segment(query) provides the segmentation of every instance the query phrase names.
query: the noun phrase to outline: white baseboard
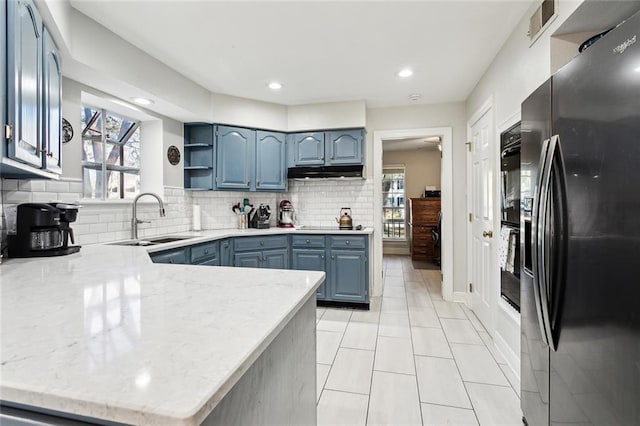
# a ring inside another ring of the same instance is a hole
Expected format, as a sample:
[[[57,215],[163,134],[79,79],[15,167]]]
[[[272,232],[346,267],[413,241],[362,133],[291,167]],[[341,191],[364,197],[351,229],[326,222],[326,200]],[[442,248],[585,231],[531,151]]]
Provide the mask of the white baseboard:
[[[500,334],[496,332],[493,340],[497,351],[501,354],[507,363],[508,367],[512,370],[516,378],[518,383],[513,385],[515,387],[520,387],[520,358],[519,354],[515,354],[511,348]]]
[[[453,293],[453,301],[455,302],[459,302],[463,303],[468,307],[470,308],[470,294],[467,292],[462,292],[458,291]]]

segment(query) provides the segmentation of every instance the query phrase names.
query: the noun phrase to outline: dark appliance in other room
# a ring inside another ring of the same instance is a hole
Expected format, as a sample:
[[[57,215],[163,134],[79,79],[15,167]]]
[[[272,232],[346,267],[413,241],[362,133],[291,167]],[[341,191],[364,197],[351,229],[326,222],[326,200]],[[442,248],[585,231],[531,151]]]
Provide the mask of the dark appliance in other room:
[[[16,235],[8,235],[8,257],[40,257],[64,255],[80,251],[80,246],[69,246],[69,238],[74,244],[73,232],[69,225],[76,220],[78,207],[77,205],[51,203],[51,204],[28,203],[18,205],[16,211]]]
[[[441,190],[425,190],[423,194],[423,197],[426,198],[431,198],[435,197],[436,198],[440,198],[441,196]]]
[[[520,245],[519,241],[520,235],[520,178],[521,124],[517,123],[500,135],[501,146],[500,162],[501,168],[501,238],[499,243],[501,275],[501,296],[518,311],[520,310]]]
[[[282,200],[279,205],[278,222],[278,227],[285,228],[294,228],[294,215],[295,211],[292,204],[289,200]]]
[[[530,426],[570,424],[591,425],[640,425],[640,287],[638,283],[638,260],[640,256],[640,138],[640,43],[636,43],[640,30],[640,14],[636,14],[613,30],[566,65],[526,99],[522,106],[522,172],[524,205],[532,206],[530,215],[524,214],[521,230],[522,267],[521,314],[521,405],[525,421]]]
[[[249,227],[253,228],[262,229],[266,229],[270,227],[270,219],[271,211],[269,206],[264,204],[260,204],[260,205],[250,218]]]

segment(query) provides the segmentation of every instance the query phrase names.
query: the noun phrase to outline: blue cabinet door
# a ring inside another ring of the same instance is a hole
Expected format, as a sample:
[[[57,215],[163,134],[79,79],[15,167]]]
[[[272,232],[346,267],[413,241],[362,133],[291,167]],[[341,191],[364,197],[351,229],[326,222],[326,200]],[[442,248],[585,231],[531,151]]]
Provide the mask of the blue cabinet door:
[[[217,169],[216,172],[216,185],[218,189],[250,190],[253,179],[252,172],[254,168],[253,164],[255,156],[255,130],[225,126],[218,126],[216,132]]]
[[[286,140],[285,135],[281,133],[262,131],[256,131],[256,162],[255,189],[258,191],[269,191],[286,190],[287,181],[286,176],[287,171],[286,162]]]
[[[184,264],[189,264],[189,248],[187,247],[185,248],[179,248],[150,254],[151,260],[155,263]]]
[[[232,247],[230,239],[225,239],[220,242],[220,266],[233,266],[232,258]]]
[[[245,252],[241,253],[235,253],[234,258],[234,267],[242,267],[257,268],[261,267],[262,261],[262,252]]]
[[[8,144],[8,156],[41,168],[43,167],[41,121],[42,98],[41,94],[42,58],[42,21],[32,1],[28,0],[12,0],[7,2],[8,8],[8,26],[7,30],[8,58],[8,111],[8,124],[13,127],[13,135]]]
[[[290,139],[292,146],[293,161],[295,166],[324,165],[325,163],[325,132],[308,132],[306,133],[298,133],[290,135]]]
[[[326,136],[327,165],[350,164],[362,164],[363,160],[363,152],[364,132],[361,130],[345,130],[343,131],[334,131],[326,132]]]
[[[299,270],[324,271],[326,270],[325,249],[320,250],[308,249],[292,249],[292,269]],[[318,288],[316,292],[317,300],[327,300],[326,287],[326,279]]]
[[[366,255],[364,251],[330,250],[329,278],[330,286],[330,297],[333,301],[356,302],[364,303],[367,301],[366,282]]]
[[[269,250],[262,253],[263,254],[261,268],[277,269],[289,269],[289,253],[288,249],[279,249],[275,250]]]
[[[61,135],[62,113],[62,76],[61,57],[49,32],[44,28],[43,35],[43,45],[44,53],[42,86],[43,90],[43,148],[46,152],[45,159],[45,169],[52,172],[60,174],[62,172],[61,167]]]

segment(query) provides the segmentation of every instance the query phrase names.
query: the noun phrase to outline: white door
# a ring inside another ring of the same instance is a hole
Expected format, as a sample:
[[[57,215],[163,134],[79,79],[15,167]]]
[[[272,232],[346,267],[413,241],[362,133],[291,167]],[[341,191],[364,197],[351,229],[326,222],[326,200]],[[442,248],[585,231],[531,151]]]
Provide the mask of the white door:
[[[470,199],[472,220],[471,227],[471,246],[470,255],[472,294],[472,308],[476,315],[491,335],[493,330],[493,314],[496,303],[496,291],[495,282],[497,262],[494,258],[494,252],[493,247],[496,240],[494,225],[494,210],[495,190],[494,159],[495,153],[493,137],[493,114],[491,108],[484,112],[476,121],[471,123],[471,173],[470,177],[471,191]]]

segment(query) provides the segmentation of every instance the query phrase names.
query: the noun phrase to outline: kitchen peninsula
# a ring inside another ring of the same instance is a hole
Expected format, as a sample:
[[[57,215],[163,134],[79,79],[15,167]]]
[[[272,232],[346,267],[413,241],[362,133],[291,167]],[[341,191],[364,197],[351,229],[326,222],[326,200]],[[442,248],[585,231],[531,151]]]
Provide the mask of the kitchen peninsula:
[[[72,255],[37,259],[13,259],[3,264],[0,273],[2,321],[0,398],[3,404],[58,414],[101,424],[121,423],[166,425],[274,424],[316,424],[315,322],[316,288],[325,280],[322,272],[153,264],[144,247],[91,245]]]

